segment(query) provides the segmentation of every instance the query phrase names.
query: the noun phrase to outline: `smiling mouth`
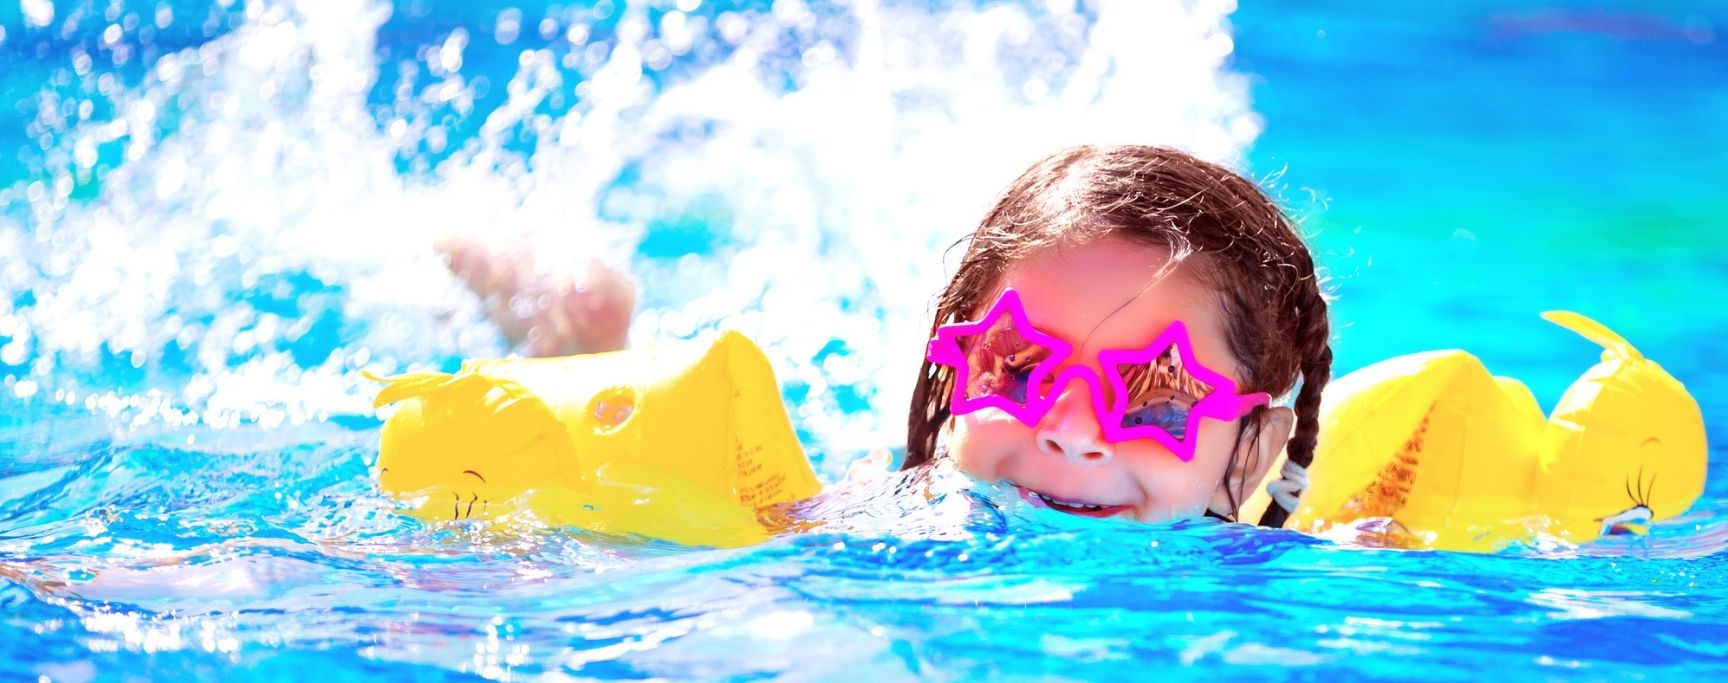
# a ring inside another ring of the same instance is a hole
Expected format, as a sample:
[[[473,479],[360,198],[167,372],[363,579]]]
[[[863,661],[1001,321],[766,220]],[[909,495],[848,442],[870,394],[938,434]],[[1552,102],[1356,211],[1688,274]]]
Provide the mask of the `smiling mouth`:
[[[1074,515],[1098,518],[1111,517],[1127,511],[1130,507],[1126,505],[1107,505],[1062,499],[1021,486],[1016,486],[1022,498],[1036,506],[1044,507]]]

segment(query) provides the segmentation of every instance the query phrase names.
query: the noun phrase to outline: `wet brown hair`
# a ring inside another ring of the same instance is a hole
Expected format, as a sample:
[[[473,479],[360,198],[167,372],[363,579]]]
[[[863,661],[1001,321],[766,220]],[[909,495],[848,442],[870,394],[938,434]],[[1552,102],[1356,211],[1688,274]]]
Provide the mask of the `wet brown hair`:
[[[1312,462],[1322,390],[1329,379],[1332,358],[1327,307],[1311,255],[1292,223],[1254,183],[1225,168],[1170,148],[1150,146],[1081,147],[1063,150],[1036,163],[1011,184],[965,242],[966,253],[938,302],[931,329],[975,316],[1014,265],[1026,256],[1051,246],[1083,244],[1112,235],[1168,250],[1164,274],[1187,262],[1195,276],[1218,291],[1225,314],[1227,343],[1239,364],[1239,391],[1284,395],[1303,380],[1294,405],[1296,426],[1286,448],[1288,459],[1305,467]],[[911,405],[905,468],[915,467],[932,459],[940,430],[949,418],[953,376],[951,369],[925,361],[920,370]],[[1258,438],[1266,407],[1250,413],[1225,478],[1238,471],[1239,446]],[[1288,513],[1273,502],[1259,523],[1281,527]],[[1241,482],[1228,492],[1233,512],[1245,497],[1242,487],[1258,482]]]

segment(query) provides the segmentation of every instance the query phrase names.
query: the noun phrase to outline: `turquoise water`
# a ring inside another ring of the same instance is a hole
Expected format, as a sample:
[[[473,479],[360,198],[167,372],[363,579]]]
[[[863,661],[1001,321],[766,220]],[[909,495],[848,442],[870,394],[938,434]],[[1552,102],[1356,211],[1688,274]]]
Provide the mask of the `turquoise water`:
[[[1711,3],[1453,4],[1393,13],[1350,2],[1281,10],[1264,4],[982,3],[937,10],[918,3],[587,3],[486,8],[474,3],[53,3],[25,0],[0,13],[0,363],[0,679],[332,678],[1010,679],[1143,677],[1150,667],[1172,678],[1710,678],[1728,672],[1728,487],[1722,449],[1728,394],[1714,341],[1728,332],[1728,211],[1717,188],[1728,173],[1727,15]],[[819,472],[833,482],[859,452],[897,442],[929,298],[944,276],[943,250],[1023,165],[1058,146],[1090,139],[1177,143],[1262,177],[1304,221],[1333,280],[1339,372],[1400,352],[1457,346],[1528,382],[1547,406],[1597,354],[1590,345],[1536,318],[1538,310],[1570,307],[1611,324],[1692,388],[1705,412],[1715,463],[1702,501],[1645,536],[1484,556],[1368,549],[1279,532],[1203,523],[1149,526],[1051,519],[942,469],[838,491],[799,510],[819,527],[750,550],[693,550],[559,530],[424,525],[400,514],[370,483],[378,428],[360,370],[431,368],[508,349],[426,247],[441,234],[517,239],[558,259],[597,256],[631,271],[645,287],[633,341],[689,337],[727,324],[766,346]]]

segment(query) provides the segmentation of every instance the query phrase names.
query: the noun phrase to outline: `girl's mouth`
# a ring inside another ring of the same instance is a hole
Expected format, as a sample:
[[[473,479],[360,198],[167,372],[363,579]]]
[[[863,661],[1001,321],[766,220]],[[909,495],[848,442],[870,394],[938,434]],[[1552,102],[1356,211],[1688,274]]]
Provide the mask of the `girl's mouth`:
[[[1062,499],[1018,485],[1016,487],[1024,500],[1037,506],[1081,516],[1098,518],[1111,517],[1126,512],[1130,507],[1126,505],[1107,505]]]

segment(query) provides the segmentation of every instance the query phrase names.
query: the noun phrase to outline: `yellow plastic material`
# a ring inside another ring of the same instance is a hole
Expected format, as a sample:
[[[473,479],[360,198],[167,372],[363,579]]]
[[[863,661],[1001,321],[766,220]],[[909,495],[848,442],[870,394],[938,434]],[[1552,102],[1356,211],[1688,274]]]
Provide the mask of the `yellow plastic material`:
[[[763,507],[809,498],[820,486],[794,435],[766,356],[747,337],[728,331],[709,344],[690,342],[653,348],[557,358],[468,361],[457,374],[421,373],[388,378],[374,405],[398,407],[382,428],[379,481],[385,492],[420,501],[414,514],[434,520],[493,519],[525,511],[540,521],[620,535],[637,535],[691,545],[733,547],[764,541],[770,533],[757,516]]]
[[[1563,395],[1551,417],[1545,419],[1529,389],[1515,379],[1491,376],[1478,359],[1462,351],[1437,351],[1397,357],[1360,369],[1327,386],[1322,403],[1319,438],[1307,489],[1285,527],[1317,534],[1340,525],[1383,530],[1386,542],[1407,546],[1488,552],[1541,534],[1579,544],[1614,530],[1639,531],[1645,523],[1683,513],[1703,492],[1708,455],[1701,409],[1682,384],[1608,328],[1573,312],[1548,312],[1543,317],[1605,347],[1601,362],[1587,370]],[[1262,487],[1243,509],[1251,520],[1269,503]]]

